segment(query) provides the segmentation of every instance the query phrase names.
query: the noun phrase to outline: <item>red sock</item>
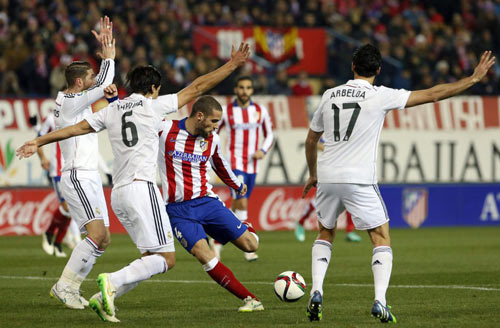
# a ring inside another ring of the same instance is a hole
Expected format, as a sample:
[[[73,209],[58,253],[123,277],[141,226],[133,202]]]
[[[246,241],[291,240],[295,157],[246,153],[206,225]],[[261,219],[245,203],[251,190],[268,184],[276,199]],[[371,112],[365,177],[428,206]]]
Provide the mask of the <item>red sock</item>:
[[[211,270],[207,272],[210,277],[220,285],[225,288],[234,295],[242,300],[249,296],[253,298],[257,299],[254,295],[245,288],[236,278],[229,268],[219,261],[216,266]]]
[[[354,225],[353,223],[351,214],[347,211],[346,212],[346,218],[347,216],[346,224],[347,222],[346,228],[346,232],[349,233],[353,231],[354,231]]]
[[[301,217],[298,223],[302,226],[303,226],[306,220],[310,215],[314,209],[313,202],[311,201],[308,206],[306,211],[305,212]]]
[[[48,228],[47,227],[46,233],[53,235],[55,235],[56,228],[57,229],[58,229],[60,222],[60,215],[62,215],[59,210],[58,208],[53,214],[53,217],[51,223]]]
[[[64,219],[60,221],[60,223],[58,227],[58,231],[56,236],[55,243],[61,244],[67,232],[69,226],[71,222],[71,218],[65,217],[64,215]]]

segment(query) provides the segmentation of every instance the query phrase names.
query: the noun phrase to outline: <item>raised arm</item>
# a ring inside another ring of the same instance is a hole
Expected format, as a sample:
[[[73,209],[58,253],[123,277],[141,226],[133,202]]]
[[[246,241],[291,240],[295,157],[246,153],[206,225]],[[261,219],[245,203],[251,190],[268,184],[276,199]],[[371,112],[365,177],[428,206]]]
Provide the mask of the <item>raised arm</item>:
[[[491,51],[485,51],[481,57],[479,64],[475,68],[474,72],[471,76],[452,83],[440,84],[428,89],[412,91],[405,107],[411,107],[422,104],[442,100],[456,95],[471,87],[482,79],[486,75],[488,71],[495,63],[495,57],[491,57]]]
[[[180,108],[189,102],[200,96],[214,87],[228,76],[239,67],[243,65],[250,55],[250,49],[249,45],[245,43],[241,43],[237,52],[234,47],[232,47],[231,58],[228,62],[214,71],[199,77],[193,81],[190,85],[183,89],[178,94],[178,107]]]
[[[82,120],[82,121],[74,125],[58,130],[52,132],[27,142],[16,150],[16,154],[20,159],[29,157],[36,153],[38,148],[46,144],[55,142],[66,139],[71,137],[90,133],[95,131],[89,124],[86,120]]]

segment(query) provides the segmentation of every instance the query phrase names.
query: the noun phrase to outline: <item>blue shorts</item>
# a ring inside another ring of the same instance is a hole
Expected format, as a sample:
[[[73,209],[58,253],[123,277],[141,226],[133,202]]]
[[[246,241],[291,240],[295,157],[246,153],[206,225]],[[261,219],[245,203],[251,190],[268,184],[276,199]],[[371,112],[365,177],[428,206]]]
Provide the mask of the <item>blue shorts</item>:
[[[247,229],[246,225],[241,223],[231,210],[227,209],[224,205],[218,198],[206,197],[202,197],[191,200],[178,203],[169,203],[166,207],[175,236],[182,246],[190,253],[192,248],[200,239],[207,239],[207,234],[222,244],[238,239]]]
[[[57,196],[60,203],[63,203],[65,200],[61,192],[60,188],[60,184],[61,176],[60,176],[51,177],[51,178],[54,190],[56,191]]]
[[[231,194],[233,199],[249,198],[255,185],[256,176],[255,172],[254,174],[250,174],[243,171],[235,170],[233,170],[234,174],[238,177],[238,179],[247,185],[247,193],[243,196],[242,196],[235,191],[235,190],[231,188]]]

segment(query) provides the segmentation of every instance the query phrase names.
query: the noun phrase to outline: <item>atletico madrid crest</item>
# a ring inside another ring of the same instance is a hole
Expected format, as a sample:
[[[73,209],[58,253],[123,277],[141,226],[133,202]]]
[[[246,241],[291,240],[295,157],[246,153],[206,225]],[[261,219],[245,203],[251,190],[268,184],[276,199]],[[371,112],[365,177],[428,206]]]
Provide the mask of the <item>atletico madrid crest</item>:
[[[203,140],[200,140],[200,147],[203,152],[207,150],[208,144],[208,143],[205,139],[201,139]]]
[[[404,220],[408,223],[410,227],[414,228],[418,228],[426,219],[428,215],[428,190],[424,188],[405,188],[403,191],[403,200],[402,198],[403,205],[402,207]]]

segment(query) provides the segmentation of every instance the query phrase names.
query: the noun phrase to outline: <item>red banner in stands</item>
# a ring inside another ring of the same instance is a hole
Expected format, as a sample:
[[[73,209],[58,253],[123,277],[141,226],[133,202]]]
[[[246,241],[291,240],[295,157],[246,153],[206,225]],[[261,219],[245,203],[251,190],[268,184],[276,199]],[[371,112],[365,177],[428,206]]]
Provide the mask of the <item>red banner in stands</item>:
[[[270,65],[275,68],[281,66],[288,67],[288,73],[295,74],[303,70],[311,74],[323,75],[326,71],[326,51],[317,51],[325,48],[326,40],[326,34],[324,29],[314,28],[291,28],[280,30],[275,28],[259,27],[234,28],[228,27],[208,27],[204,26],[195,28],[193,36],[193,46],[198,55],[206,45],[211,49],[212,54],[222,59],[229,59],[231,45],[237,45],[242,42],[250,43],[253,56],[251,59],[262,66]]]
[[[0,235],[41,235],[50,224],[53,212],[58,208],[59,204],[55,192],[49,188],[25,188],[21,189],[0,189]],[[288,230],[293,229],[311,199],[301,199],[302,187],[298,186],[272,187],[256,186],[254,190],[249,205],[249,220],[256,230]],[[111,188],[103,188],[108,206],[108,211],[110,218],[110,232],[115,233],[127,233],[112,211],[110,204],[110,198]],[[224,187],[216,187],[215,190],[219,196],[226,204],[230,208],[231,199],[229,189]],[[316,225],[315,213],[313,213],[305,225],[306,229],[315,229]],[[314,193],[312,191],[308,197],[313,197]]]

